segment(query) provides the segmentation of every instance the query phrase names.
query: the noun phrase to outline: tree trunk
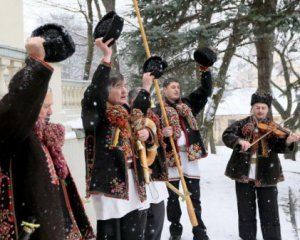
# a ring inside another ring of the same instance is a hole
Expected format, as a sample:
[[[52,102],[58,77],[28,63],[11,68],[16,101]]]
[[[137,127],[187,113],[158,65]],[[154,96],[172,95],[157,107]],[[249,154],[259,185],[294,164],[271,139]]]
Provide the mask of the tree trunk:
[[[212,97],[212,101],[209,106],[207,112],[210,114],[206,114],[203,125],[202,124],[201,130],[203,138],[207,140],[210,139],[209,135],[209,131],[213,126],[216,113],[217,110],[225,89],[226,83],[226,77],[230,62],[236,50],[236,47],[242,40],[243,35],[239,31],[243,28],[241,22],[237,20],[234,23],[233,27],[233,31],[229,39],[227,47],[224,54],[223,61],[219,69],[216,79],[218,80],[215,84],[215,92]],[[246,24],[244,27],[247,27],[247,22]]]
[[[210,130],[210,135],[209,133],[210,137],[210,142],[209,140],[210,144],[211,152],[212,154],[216,154],[217,153],[216,150],[216,146],[214,138],[213,125]]]
[[[115,0],[102,0],[102,2],[106,10],[106,12],[113,11],[115,11]]]
[[[117,54],[114,54],[113,58],[112,59],[112,73],[120,73],[120,71],[119,60]],[[115,0],[102,0],[102,2],[105,8],[106,12],[113,11],[115,11]],[[115,42],[115,44],[113,46],[113,52],[116,53],[117,53],[117,42]]]
[[[101,11],[100,7],[99,0],[94,0],[94,2],[97,12],[98,19],[99,21],[102,17]]]
[[[92,0],[86,0],[87,6],[87,15],[85,15],[86,20],[87,24],[87,45],[88,43],[87,50],[87,54],[84,69],[84,73],[83,78],[84,80],[88,80],[90,76],[90,73],[93,57],[94,44],[93,37],[93,17],[92,4]]]
[[[214,7],[212,3],[210,6],[210,0],[202,0],[201,2],[202,6],[208,6],[203,9],[203,13],[201,15],[200,24],[205,25],[209,25],[211,21],[212,16],[214,11]],[[201,35],[201,33],[198,39],[198,44],[197,48],[205,47],[210,45],[211,39],[206,39],[208,38],[204,35]],[[207,133],[203,136],[203,140],[206,147],[209,145],[211,146],[211,150],[213,148],[211,144],[211,142],[214,140],[209,137],[209,135],[210,131],[207,128]],[[202,132],[204,121],[206,114],[203,110],[200,115],[199,113],[198,120],[199,118],[199,126],[201,126],[201,132]],[[201,77],[202,73],[200,71],[196,70],[196,73],[197,79],[201,79]],[[214,142],[213,145],[215,145]],[[205,10],[205,14],[204,12]]]
[[[271,74],[273,66],[274,35],[275,25],[271,23],[276,13],[277,0],[267,0],[269,1],[261,0],[254,0],[252,7],[252,11],[254,15],[253,19],[254,32],[255,38],[255,43],[257,54],[258,80],[258,88],[259,92],[264,93],[270,93],[271,91],[270,80],[271,82]]]

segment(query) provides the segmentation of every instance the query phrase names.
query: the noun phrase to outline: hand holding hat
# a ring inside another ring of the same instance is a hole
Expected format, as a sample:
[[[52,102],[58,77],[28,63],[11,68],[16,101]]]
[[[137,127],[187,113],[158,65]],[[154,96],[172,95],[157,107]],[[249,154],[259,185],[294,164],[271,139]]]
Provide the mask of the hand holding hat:
[[[143,66],[143,71],[144,73],[149,72],[157,79],[162,76],[162,75],[164,71],[168,66],[167,62],[160,57],[158,56],[153,56],[149,58],[145,61],[145,62]]]
[[[196,62],[202,66],[202,67],[207,68],[211,66],[216,62],[217,58],[217,56],[215,52],[211,49],[207,47],[202,47],[204,48],[197,49],[194,53],[194,58]]]
[[[37,57],[43,60],[44,60],[45,56],[45,51],[43,45],[43,44],[45,41],[43,38],[39,37],[32,37],[27,40],[25,47],[28,54],[28,55],[32,55]]]
[[[71,56],[75,51],[75,45],[72,38],[71,37],[64,27],[60,25],[52,23],[48,24],[46,24],[36,29],[32,32],[32,37],[40,37],[44,39],[45,41],[43,44],[45,52],[45,58],[44,60],[48,62],[57,62],[62,61]]]
[[[110,11],[99,21],[95,28],[93,33],[94,39],[101,38],[103,38],[104,43],[110,39],[114,39],[108,46],[114,45],[115,39],[116,41],[119,37],[122,31],[124,22],[124,19],[117,15],[114,11]]]

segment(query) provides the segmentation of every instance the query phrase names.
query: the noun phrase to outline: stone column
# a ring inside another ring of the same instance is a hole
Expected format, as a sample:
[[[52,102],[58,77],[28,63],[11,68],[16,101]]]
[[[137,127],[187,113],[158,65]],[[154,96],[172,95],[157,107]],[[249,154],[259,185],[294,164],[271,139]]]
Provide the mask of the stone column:
[[[8,91],[7,85],[6,85],[4,77],[4,73],[7,67],[4,63],[5,63],[4,59],[0,58],[0,100]]]

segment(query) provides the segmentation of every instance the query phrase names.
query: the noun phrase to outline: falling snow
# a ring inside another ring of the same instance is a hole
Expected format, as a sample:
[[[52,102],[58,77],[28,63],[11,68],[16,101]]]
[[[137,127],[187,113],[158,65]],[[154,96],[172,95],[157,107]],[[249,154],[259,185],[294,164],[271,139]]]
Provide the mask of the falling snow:
[[[207,158],[200,161],[202,175],[201,178],[201,199],[203,214],[203,218],[207,228],[209,237],[214,240],[239,240],[238,233],[237,205],[236,201],[234,181],[224,176],[225,168],[231,153],[230,149],[223,147],[217,147],[218,154],[214,155],[210,154]],[[298,161],[282,160],[283,172],[285,176],[285,181],[278,184],[278,195],[280,219],[281,224],[282,240],[298,240],[295,236],[295,231],[290,221],[291,217],[287,210],[289,195],[289,186],[291,189],[296,199],[300,199],[300,155],[297,156]],[[84,163],[68,161],[70,167],[82,197],[85,193],[85,185],[84,181],[85,175],[84,170]],[[181,202],[182,212],[183,233],[182,240],[192,240],[192,229],[186,209],[185,203]],[[95,228],[96,222],[94,210],[91,202],[86,205],[87,212]],[[161,240],[165,240],[169,239],[169,221],[165,219],[164,227]],[[300,201],[298,201],[296,211],[297,228],[300,229]],[[258,231],[257,240],[262,240],[259,222],[258,220]]]

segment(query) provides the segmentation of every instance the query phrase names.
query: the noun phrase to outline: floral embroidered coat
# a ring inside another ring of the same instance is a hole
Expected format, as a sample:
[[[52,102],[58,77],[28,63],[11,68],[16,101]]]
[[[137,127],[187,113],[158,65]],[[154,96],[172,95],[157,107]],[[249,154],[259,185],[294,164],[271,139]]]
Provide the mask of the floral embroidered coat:
[[[255,183],[257,187],[259,187],[275,185],[279,182],[284,180],[281,164],[277,153],[283,153],[289,149],[293,149],[293,144],[288,148],[285,142],[286,138],[279,138],[274,136],[266,137],[266,152],[269,154],[264,156],[263,151],[263,146],[260,140],[257,150],[256,171],[256,176]],[[250,181],[248,177],[250,168],[251,161],[251,156],[250,149],[246,152],[240,151],[240,145],[237,144],[239,139],[243,139],[252,142],[252,139],[248,139],[243,129],[246,124],[250,123],[252,117],[245,118],[234,123],[225,130],[222,137],[224,144],[228,147],[233,149],[233,152],[228,163],[226,168],[225,175],[234,180],[246,183]]]
[[[128,199],[128,164],[126,154],[124,148],[127,141],[131,151],[135,178],[136,187],[141,201],[146,200],[145,182],[142,168],[135,152],[133,143],[129,137],[120,138],[116,147],[112,146],[117,126],[108,119],[107,112],[112,106],[109,106],[107,102],[109,91],[108,93],[110,67],[104,64],[100,64],[94,74],[91,85],[86,89],[82,103],[82,117],[85,134],[86,185],[87,197],[91,194],[98,194],[102,193],[113,198]],[[147,91],[141,90],[138,95],[134,103],[133,108],[141,109],[145,115],[150,105],[150,95]],[[129,109],[125,106],[116,105],[112,107],[120,108],[120,110]],[[125,122],[130,120],[120,117],[117,121]],[[125,131],[121,129],[120,136]]]
[[[31,236],[30,240],[77,239],[90,239],[93,235],[92,229],[86,216],[74,182],[70,175],[65,179],[64,186],[64,191],[61,184],[57,185],[51,184],[51,175],[46,156],[39,141],[33,131],[33,127],[38,117],[39,112],[48,88],[48,84],[53,70],[48,64],[30,56],[26,61],[26,66],[13,77],[9,86],[9,93],[4,96],[0,101],[0,240],[16,240],[22,230],[21,222],[33,217],[40,226]],[[83,237],[71,236],[73,227],[72,218],[75,219]]]
[[[184,133],[186,138],[186,149],[188,156],[189,161],[198,160],[207,156],[207,152],[206,150],[201,136],[199,130],[193,130],[189,123],[187,118],[179,115],[176,109],[176,104],[172,103],[165,98],[165,103],[166,111],[168,107],[173,108],[173,112],[174,112],[179,116],[169,118],[170,126],[174,126],[173,127],[174,134],[179,133],[180,136],[181,129]],[[189,107],[193,115],[194,121],[197,114],[199,114],[204,108],[208,100],[212,93],[212,82],[210,70],[202,73],[201,80],[201,86],[199,87],[188,96],[179,100],[178,103],[182,103]],[[170,167],[175,167],[175,163],[171,145],[169,139],[170,138],[165,138],[166,148],[168,163]],[[163,119],[159,105],[157,105],[154,110],[161,118],[161,123],[163,126]],[[175,118],[179,118],[180,129],[176,129],[175,125],[172,124],[172,119],[177,119]],[[176,137],[174,137],[176,147],[178,153],[180,151],[177,145]]]

